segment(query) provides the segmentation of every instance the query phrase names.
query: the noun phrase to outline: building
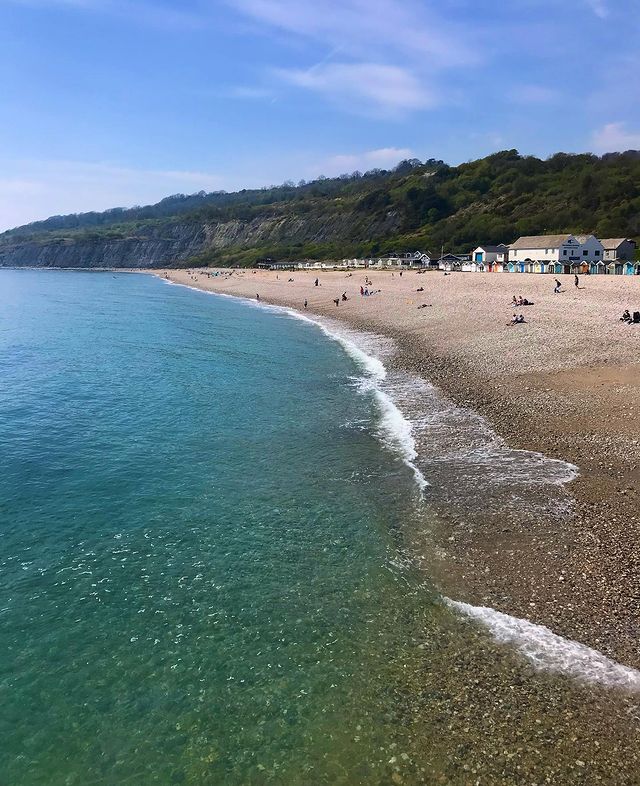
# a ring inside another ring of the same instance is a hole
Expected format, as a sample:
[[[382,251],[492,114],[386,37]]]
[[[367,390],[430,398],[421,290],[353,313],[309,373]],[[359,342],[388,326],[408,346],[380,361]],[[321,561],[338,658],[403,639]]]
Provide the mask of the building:
[[[476,265],[476,269],[493,272],[497,262],[503,264],[508,258],[508,245],[500,244],[495,246],[487,245],[477,247],[472,253],[472,263]]]
[[[580,264],[582,268],[587,267],[583,272],[588,272],[590,264],[600,262],[604,257],[604,247],[601,241],[592,235],[579,235],[575,237],[581,245],[579,253],[580,259]]]
[[[604,255],[604,249],[602,243],[592,235],[575,236],[570,234],[557,235],[531,236],[521,237],[509,247],[509,269],[518,272],[571,273],[589,273],[591,264],[601,261]]]
[[[416,251],[414,252],[405,252],[399,253],[393,252],[383,257],[377,259],[375,264],[379,267],[400,268],[419,268],[428,267],[431,261],[428,253]]]
[[[634,240],[623,238],[609,238],[601,241],[604,250],[604,254],[603,258],[606,263],[621,261],[635,261],[636,244]]]
[[[470,254],[459,254],[457,255],[449,253],[443,255],[437,260],[438,268],[447,272],[460,271],[467,267],[472,261]]]

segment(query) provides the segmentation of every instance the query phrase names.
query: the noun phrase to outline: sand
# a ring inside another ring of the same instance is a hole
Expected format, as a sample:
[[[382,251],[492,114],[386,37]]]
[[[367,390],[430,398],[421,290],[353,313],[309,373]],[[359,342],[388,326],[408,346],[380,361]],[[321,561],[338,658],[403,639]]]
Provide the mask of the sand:
[[[548,275],[417,272],[355,271],[351,276],[339,271],[241,271],[209,278],[204,271],[169,270],[152,272],[174,281],[207,290],[248,297],[303,310],[306,298],[308,312],[343,320],[352,326],[395,338],[400,350],[395,362],[431,381],[456,402],[480,412],[509,444],[573,462],[581,474],[568,488],[575,501],[575,513],[559,526],[557,521],[516,521],[499,528],[492,519],[470,529],[453,517],[442,528],[443,563],[435,569],[443,592],[551,627],[557,633],[587,644],[630,666],[640,667],[640,504],[640,325],[630,327],[618,320],[624,309],[640,310],[640,277],[583,276],[577,289],[572,276],[559,276],[564,291],[553,295],[554,277]],[[368,297],[359,296],[367,274],[378,293]],[[511,308],[513,294],[534,301],[534,306]],[[526,325],[506,326],[514,311],[525,314]],[[346,291],[349,301],[333,304]]]

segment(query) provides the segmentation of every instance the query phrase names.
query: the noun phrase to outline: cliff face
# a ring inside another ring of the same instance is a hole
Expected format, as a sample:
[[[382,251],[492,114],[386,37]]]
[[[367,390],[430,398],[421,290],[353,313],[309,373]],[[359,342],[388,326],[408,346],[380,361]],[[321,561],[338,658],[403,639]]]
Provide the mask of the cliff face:
[[[313,216],[279,215],[245,222],[236,220],[223,223],[199,223],[193,222],[175,223],[145,228],[134,235],[109,238],[87,235],[72,235],[50,239],[44,237],[23,242],[5,242],[0,244],[0,267],[111,268],[156,268],[187,263],[191,259],[200,255],[224,250],[250,248],[267,244],[325,242],[364,236],[379,236],[397,229],[399,219],[392,212],[377,220],[348,211]]]

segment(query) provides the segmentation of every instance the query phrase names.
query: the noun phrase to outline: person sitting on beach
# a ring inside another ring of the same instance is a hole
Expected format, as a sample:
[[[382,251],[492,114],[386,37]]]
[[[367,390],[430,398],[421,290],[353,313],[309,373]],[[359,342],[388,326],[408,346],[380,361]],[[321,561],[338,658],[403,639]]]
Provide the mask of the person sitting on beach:
[[[424,308],[431,307],[432,304],[422,304],[417,306],[418,309],[422,309]]]
[[[289,282],[293,282],[294,280],[293,278],[289,278],[288,281]]]
[[[515,295],[513,295],[511,305],[514,307],[518,305],[518,300]]]
[[[364,287],[362,286],[360,286],[360,292],[361,296],[364,296]]]
[[[343,302],[347,301],[348,299],[346,292],[343,292],[341,298]]]
[[[525,323],[525,319],[523,314],[520,314],[517,318],[516,322],[517,324],[521,324]]]
[[[628,309],[625,309],[622,316],[620,317],[620,321],[631,323],[632,319],[631,315]]]
[[[424,291],[424,287],[420,287],[416,289],[416,292],[422,292]]]
[[[363,292],[364,296],[368,296],[370,294],[368,289],[369,288],[365,287]]]

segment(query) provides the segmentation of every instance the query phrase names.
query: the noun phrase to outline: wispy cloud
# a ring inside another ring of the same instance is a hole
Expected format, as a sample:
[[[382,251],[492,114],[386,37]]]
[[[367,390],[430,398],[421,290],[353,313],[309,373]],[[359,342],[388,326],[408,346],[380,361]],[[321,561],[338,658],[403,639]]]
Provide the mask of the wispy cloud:
[[[594,14],[600,18],[603,19],[609,16],[609,9],[605,1],[606,0],[586,0],[588,7],[590,7]]]
[[[264,31],[285,32],[295,40],[307,41],[307,49],[316,56],[328,51],[320,62],[310,68],[276,68],[271,72],[284,82],[307,89],[359,112],[370,110],[408,111],[433,107],[441,100],[440,77],[442,71],[467,67],[478,62],[479,57],[466,30],[442,18],[426,3],[413,0],[317,0],[312,5],[295,0],[228,0],[233,7],[261,24]]]
[[[614,122],[605,125],[593,134],[591,143],[593,151],[597,153],[616,152],[621,152],[632,149],[640,149],[640,131],[629,131],[625,122]]]
[[[411,70],[397,66],[373,63],[332,63],[306,70],[277,70],[276,73],[285,81],[295,86],[312,90],[349,107],[365,111],[370,107],[380,111],[398,111],[413,110],[433,106],[436,102],[435,94]]]
[[[55,214],[102,210],[117,206],[153,203],[171,193],[183,192],[191,193],[201,190],[210,191],[224,187],[222,178],[214,174],[196,171],[137,169],[108,164],[71,161],[14,161],[0,165],[0,231]]]

